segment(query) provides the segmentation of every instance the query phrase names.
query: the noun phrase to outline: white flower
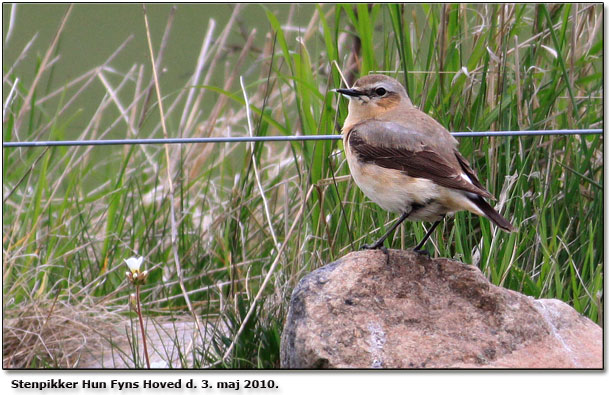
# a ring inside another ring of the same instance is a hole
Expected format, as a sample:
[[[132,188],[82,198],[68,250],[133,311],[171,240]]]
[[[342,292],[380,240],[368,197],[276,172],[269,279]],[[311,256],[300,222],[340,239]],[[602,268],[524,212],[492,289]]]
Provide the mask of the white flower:
[[[134,273],[139,272],[141,265],[143,261],[143,257],[135,258],[137,257],[131,257],[125,260],[125,261],[132,273]]]

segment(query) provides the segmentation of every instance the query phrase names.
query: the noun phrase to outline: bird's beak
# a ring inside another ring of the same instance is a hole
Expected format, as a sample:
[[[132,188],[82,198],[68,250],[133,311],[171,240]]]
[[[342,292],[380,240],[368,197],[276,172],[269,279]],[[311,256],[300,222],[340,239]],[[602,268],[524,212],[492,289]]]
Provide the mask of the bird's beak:
[[[364,95],[364,92],[360,91],[356,89],[345,89],[339,88],[341,89],[335,89],[332,91],[339,93],[348,97],[348,98],[353,97],[358,97]]]

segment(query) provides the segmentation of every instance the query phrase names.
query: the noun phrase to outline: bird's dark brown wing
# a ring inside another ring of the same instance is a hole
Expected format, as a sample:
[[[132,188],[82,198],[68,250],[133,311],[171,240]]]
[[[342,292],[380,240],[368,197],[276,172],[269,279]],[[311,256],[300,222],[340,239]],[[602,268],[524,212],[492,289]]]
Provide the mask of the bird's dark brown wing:
[[[354,125],[349,132],[347,140],[350,149],[361,161],[374,164],[382,167],[399,170],[412,177],[428,179],[442,186],[467,191],[486,198],[494,197],[481,185],[474,172],[466,161],[458,152],[453,142],[448,140],[439,141],[409,128],[393,122],[374,120],[369,120]],[[470,178],[471,182],[461,175],[465,174]]]
[[[468,176],[474,185],[479,188],[486,191],[485,187],[481,184],[475,172],[471,167],[468,161],[461,155],[459,151],[455,150],[455,155],[462,169]],[[493,195],[489,193],[491,199],[496,200],[496,199]]]

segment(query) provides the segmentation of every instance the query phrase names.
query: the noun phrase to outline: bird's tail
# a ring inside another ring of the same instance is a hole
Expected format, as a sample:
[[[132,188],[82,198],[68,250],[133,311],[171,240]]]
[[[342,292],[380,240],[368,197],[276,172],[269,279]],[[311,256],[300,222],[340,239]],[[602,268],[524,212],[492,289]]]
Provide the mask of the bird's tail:
[[[481,197],[477,195],[468,194],[468,199],[478,207],[484,214],[488,218],[496,225],[506,232],[511,232],[516,231],[515,227],[501,215]]]

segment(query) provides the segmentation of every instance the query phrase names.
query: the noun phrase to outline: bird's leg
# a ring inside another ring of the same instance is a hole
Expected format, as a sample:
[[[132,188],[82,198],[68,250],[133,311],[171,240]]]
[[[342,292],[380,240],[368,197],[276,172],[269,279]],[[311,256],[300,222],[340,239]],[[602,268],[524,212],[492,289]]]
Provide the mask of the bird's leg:
[[[415,248],[414,246],[414,251],[418,253],[422,253],[425,254],[429,256],[429,254],[426,250],[422,250],[422,248],[436,228],[444,218],[444,216],[439,220],[433,223],[433,224],[421,241]]]
[[[409,216],[410,212],[410,211],[402,214],[402,215],[394,225],[380,238],[373,244],[371,245],[365,244],[360,248],[363,249],[375,249],[384,248],[383,245],[384,242],[389,235],[391,233]]]

